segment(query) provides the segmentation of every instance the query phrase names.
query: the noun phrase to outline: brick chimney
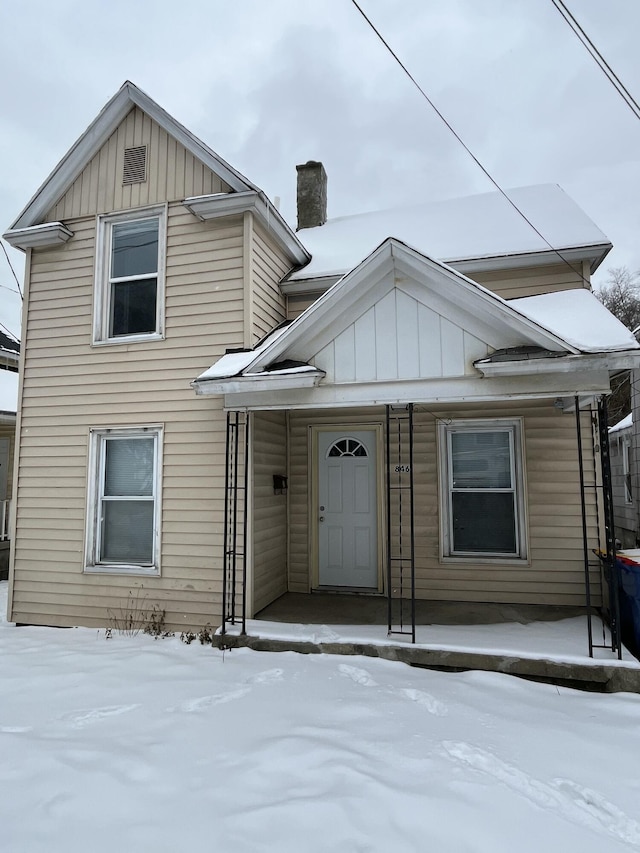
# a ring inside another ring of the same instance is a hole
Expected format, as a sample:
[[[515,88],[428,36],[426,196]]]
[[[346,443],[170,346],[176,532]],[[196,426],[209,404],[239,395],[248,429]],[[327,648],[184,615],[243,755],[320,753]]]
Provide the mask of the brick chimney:
[[[314,161],[309,161],[305,164],[297,165],[297,230],[323,225],[327,219],[327,175],[322,163]]]

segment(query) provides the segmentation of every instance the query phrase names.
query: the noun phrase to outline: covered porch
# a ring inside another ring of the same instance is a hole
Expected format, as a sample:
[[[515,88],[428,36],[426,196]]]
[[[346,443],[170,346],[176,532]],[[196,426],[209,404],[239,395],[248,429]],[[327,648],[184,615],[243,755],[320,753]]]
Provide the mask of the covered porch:
[[[605,409],[611,373],[639,359],[625,330],[604,328],[603,342],[584,338],[584,315],[606,326],[603,307],[587,291],[574,291],[566,307],[563,293],[534,297],[527,314],[451,270],[390,239],[290,324],[275,331],[253,350],[228,353],[193,383],[198,394],[222,396],[228,416],[222,635],[261,645],[266,631],[277,634],[268,641],[293,644],[291,624],[316,637],[325,612],[343,607],[330,593],[355,593],[349,606],[360,611],[359,621],[346,623],[347,633],[358,624],[357,639],[345,647],[425,663],[424,626],[455,611],[457,627],[476,628],[470,608],[488,604],[484,624],[544,625],[549,636],[550,619],[505,621],[505,607],[583,608],[581,654],[622,659],[615,594],[593,551],[603,550],[610,562],[614,548]],[[254,620],[287,592],[307,596],[310,612],[304,622]],[[479,639],[471,632],[463,659],[437,665],[467,667]],[[613,633],[600,639],[596,616],[606,611]],[[376,611],[369,642],[362,641],[363,620]],[[550,309],[557,307],[564,336],[550,326]],[[549,660],[549,653],[531,651],[526,659]],[[328,650],[326,642],[301,641]],[[581,308],[580,323],[569,309]]]

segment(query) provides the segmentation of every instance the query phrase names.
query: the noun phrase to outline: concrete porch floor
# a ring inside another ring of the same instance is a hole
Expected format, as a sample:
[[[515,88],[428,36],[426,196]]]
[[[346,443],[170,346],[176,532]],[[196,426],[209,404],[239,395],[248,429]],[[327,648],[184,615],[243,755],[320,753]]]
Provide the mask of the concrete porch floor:
[[[221,647],[245,646],[260,651],[339,654],[381,658],[427,668],[450,671],[480,670],[514,675],[544,682],[595,691],[640,693],[640,663],[625,649],[621,662],[609,649],[595,649],[593,659],[588,656],[586,608],[483,603],[416,601],[417,642],[414,646],[407,635],[387,634],[387,600],[384,596],[317,592],[312,594],[286,593],[247,622],[246,634],[241,634],[240,625],[229,625],[226,634],[217,638]],[[603,643],[599,617],[593,617],[594,643]]]

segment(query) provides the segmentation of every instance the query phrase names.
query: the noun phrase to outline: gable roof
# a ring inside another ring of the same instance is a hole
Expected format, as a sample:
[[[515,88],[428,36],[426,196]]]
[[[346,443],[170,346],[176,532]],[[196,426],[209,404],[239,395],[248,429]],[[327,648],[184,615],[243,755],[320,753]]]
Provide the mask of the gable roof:
[[[506,347],[525,343],[551,350],[578,353],[578,349],[534,320],[510,306],[506,300],[447,266],[422,254],[394,238],[388,238],[360,264],[325,293],[252,359],[246,367],[247,373],[266,369],[270,363],[287,358],[307,359],[341,329],[359,315],[376,300],[375,285],[388,272],[394,271],[419,282],[419,286],[440,302],[448,304],[452,310],[457,310],[465,319],[470,331],[479,325],[493,329],[495,335],[503,338]]]
[[[559,186],[550,184],[508,190],[509,197],[541,233],[544,239],[526,222],[500,193],[493,192],[388,210],[330,219],[322,226],[301,230],[299,235],[312,256],[312,262],[289,277],[290,282],[341,275],[352,269],[373,247],[392,235],[429,257],[454,265],[459,270],[481,268],[482,260],[491,259],[491,268],[504,264],[525,263],[533,254],[538,264],[548,254],[547,262],[582,259],[590,260],[593,272],[612,247],[609,239]]]
[[[171,136],[179,142],[191,153],[227,183],[236,192],[252,190],[259,193],[258,188],[182,125],[133,83],[126,81],[119,90],[109,101],[44,182],[12,225],[10,230],[25,228],[40,224],[47,212],[78,176],[87,163],[98,151],[133,107],[137,106],[147,114]]]

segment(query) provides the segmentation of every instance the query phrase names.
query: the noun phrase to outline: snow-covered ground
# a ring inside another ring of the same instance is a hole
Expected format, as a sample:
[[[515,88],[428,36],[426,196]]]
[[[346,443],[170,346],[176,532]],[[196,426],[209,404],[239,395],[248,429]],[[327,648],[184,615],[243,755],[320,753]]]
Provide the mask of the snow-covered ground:
[[[587,853],[640,850],[640,696],[587,694],[496,674],[430,672],[374,659],[235,651],[223,653],[175,638],[155,641],[143,635],[132,638],[84,629],[15,628],[0,624],[0,849],[8,853],[171,852],[191,850],[362,853],[366,851],[486,853],[571,850]]]

